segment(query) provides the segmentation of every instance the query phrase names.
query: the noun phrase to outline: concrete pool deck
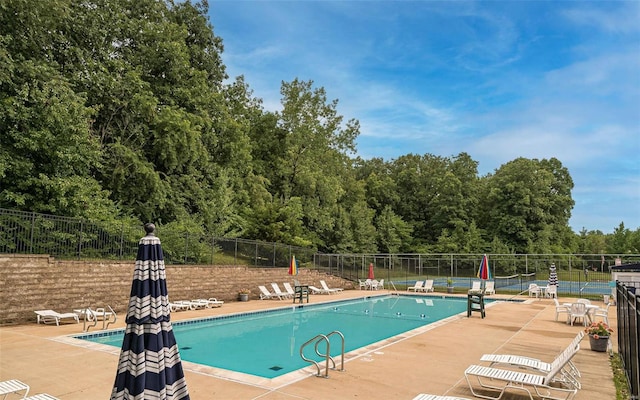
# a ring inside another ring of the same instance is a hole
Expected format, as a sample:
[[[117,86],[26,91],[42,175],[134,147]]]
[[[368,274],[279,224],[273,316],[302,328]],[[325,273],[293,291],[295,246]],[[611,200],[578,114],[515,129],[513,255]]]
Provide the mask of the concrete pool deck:
[[[419,393],[426,393],[473,398],[463,373],[470,364],[478,364],[483,353],[507,353],[532,356],[550,362],[573,338],[583,325],[571,326],[555,320],[555,305],[552,299],[530,299],[523,303],[501,302],[488,306],[484,320],[476,312],[468,319],[465,313],[411,335],[352,353],[347,358],[344,372],[329,370],[329,379],[314,377],[315,368],[275,382],[267,380],[245,381],[233,374],[215,371],[185,362],[184,368],[191,399],[263,399],[267,400],[304,399],[411,399]],[[69,344],[63,336],[82,333],[82,324],[39,325],[33,324],[0,327],[0,380],[17,379],[31,386],[30,394],[46,392],[63,400],[105,399],[109,397],[114,381],[119,349],[106,352],[92,347]],[[581,342],[581,349],[573,360],[580,371],[582,388],[574,398],[578,400],[599,399],[615,399],[615,388],[608,354],[590,351],[588,337]],[[291,305],[290,300],[254,300],[247,302],[230,302],[219,308],[172,313],[173,321],[280,307]],[[311,295],[311,303],[367,296],[372,292],[350,290],[334,295]],[[525,399],[524,392],[510,391],[502,399]],[[616,329],[615,310],[610,309],[610,324]],[[125,327],[120,317],[115,327]],[[613,342],[615,352],[617,338],[614,333]]]

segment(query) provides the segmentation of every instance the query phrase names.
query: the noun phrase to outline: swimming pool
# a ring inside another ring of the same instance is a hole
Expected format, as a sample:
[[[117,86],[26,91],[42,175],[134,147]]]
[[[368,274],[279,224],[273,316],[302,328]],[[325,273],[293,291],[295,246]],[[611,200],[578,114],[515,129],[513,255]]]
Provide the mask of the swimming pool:
[[[357,349],[466,311],[466,298],[386,295],[313,305],[295,306],[272,310],[187,321],[174,322],[173,326],[182,359],[190,362],[267,378],[274,378],[311,365],[300,358],[300,345],[319,334],[327,334],[336,330],[345,335],[345,353]],[[123,330],[112,331],[73,336],[76,338],[117,347],[122,346]],[[341,348],[338,336],[331,337],[331,356],[338,356]],[[312,346],[308,346],[304,356],[320,361]]]

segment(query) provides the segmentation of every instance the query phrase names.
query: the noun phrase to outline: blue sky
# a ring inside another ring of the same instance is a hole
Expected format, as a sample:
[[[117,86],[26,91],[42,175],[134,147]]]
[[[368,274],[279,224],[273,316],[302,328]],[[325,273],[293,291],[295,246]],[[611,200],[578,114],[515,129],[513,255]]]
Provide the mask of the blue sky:
[[[313,80],[316,87],[324,87],[329,100],[339,99],[338,112],[347,119],[359,119],[362,128],[357,143],[357,154],[363,158],[381,157],[388,161],[410,153],[450,157],[466,151],[478,163],[481,176],[518,157],[545,159],[556,157],[568,168],[575,185],[572,194],[575,204],[569,224],[577,233],[583,228],[611,233],[623,221],[627,229],[640,229],[640,22],[640,1],[277,1],[209,0],[210,21],[224,45],[223,61],[231,78],[242,75],[268,111],[280,110],[281,81]]]

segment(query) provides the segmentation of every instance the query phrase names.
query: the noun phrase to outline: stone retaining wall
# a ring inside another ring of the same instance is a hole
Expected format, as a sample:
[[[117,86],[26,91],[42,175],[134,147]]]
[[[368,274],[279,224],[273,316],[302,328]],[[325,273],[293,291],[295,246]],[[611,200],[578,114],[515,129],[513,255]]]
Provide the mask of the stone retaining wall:
[[[134,261],[121,262],[115,261],[75,261],[57,260],[46,255],[16,255],[0,254],[0,325],[35,322],[34,310],[51,309],[60,312],[69,312],[73,309],[90,306],[94,308],[109,305],[119,314],[126,311],[129,298],[134,267]],[[266,285],[270,288],[270,282],[277,282],[283,290],[282,283],[294,281],[288,273],[288,268],[263,268],[236,266],[166,265],[168,291],[171,298],[176,300],[214,297],[225,302],[237,301],[238,289],[248,288],[252,291],[251,299],[259,298],[258,285]],[[319,281],[323,279],[332,287],[355,288],[352,282],[312,270],[300,269],[296,278],[302,283],[320,287]]]

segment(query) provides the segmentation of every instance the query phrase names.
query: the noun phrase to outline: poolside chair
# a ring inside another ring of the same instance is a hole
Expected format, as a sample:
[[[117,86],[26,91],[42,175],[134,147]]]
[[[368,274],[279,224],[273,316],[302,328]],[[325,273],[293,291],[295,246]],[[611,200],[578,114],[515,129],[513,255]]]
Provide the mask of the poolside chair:
[[[206,302],[190,300],[179,300],[174,303],[176,303],[188,306],[190,310],[202,309],[207,308],[207,304]]]
[[[533,297],[534,295],[537,299],[539,297],[541,293],[541,289],[540,288],[537,284],[533,283],[531,283],[528,288],[528,293],[529,297]]]
[[[561,305],[558,300],[557,297],[554,297],[555,307],[555,312],[556,312],[555,316],[555,320],[558,321],[558,318],[559,314],[563,314],[563,313],[567,315],[567,322],[571,313],[570,307],[566,305]]]
[[[287,293],[282,291],[277,283],[273,282],[271,285],[276,296],[280,299],[284,299],[293,298]]]
[[[579,351],[580,347],[580,343],[585,334],[581,329],[570,343],[556,358],[562,366],[560,373],[552,380],[555,382],[563,382],[577,389],[581,389],[581,385],[578,379],[581,377],[579,370],[571,360],[571,355]],[[490,367],[505,365],[527,369],[545,374],[551,371],[552,367],[552,363],[548,363],[538,359],[525,356],[506,354],[484,354],[480,360],[489,363]]]
[[[358,279],[359,287],[360,290],[366,290],[368,286],[368,284],[367,280]]]
[[[42,394],[37,394],[32,396],[26,397],[22,400],[61,400],[51,395],[44,393],[40,393]]]
[[[43,324],[55,323],[58,327],[62,320],[67,319],[73,319],[77,323],[79,323],[79,316],[75,313],[59,313],[53,310],[38,310],[34,311],[37,315],[37,323],[43,322]]]
[[[481,282],[482,281],[473,281],[472,283],[472,287],[468,291],[469,294],[478,293],[482,293]]]
[[[320,280],[320,283],[323,289],[329,291],[333,293],[335,293],[339,292],[343,290],[342,288],[330,288],[324,280]]]
[[[548,285],[546,290],[545,291],[545,296],[551,298],[557,298],[557,285]]]
[[[425,279],[424,284],[421,290],[425,292],[425,293],[430,292],[434,292],[434,288],[433,286],[434,280],[426,280]]]
[[[258,287],[260,291],[260,298],[261,300],[266,299],[273,299],[277,298],[281,299],[276,294],[269,292],[269,291],[265,286],[261,285],[258,286]]]
[[[379,281],[375,279],[372,279],[370,283],[370,289],[373,290],[378,290],[379,288]]]
[[[20,392],[24,391],[23,397],[26,397],[29,391],[30,387],[24,383],[18,380],[9,380],[0,382],[0,396],[4,396],[3,399],[9,394],[17,394]]]
[[[224,304],[224,301],[220,301],[215,298],[210,298],[208,299],[197,299],[191,300],[192,302],[204,304],[205,308],[220,307]]]
[[[376,284],[375,290],[383,290],[384,288],[384,278],[382,279],[379,280],[381,281],[378,281],[377,286]]]
[[[595,321],[595,317],[600,317],[604,320],[602,321],[608,325],[609,325],[608,317],[608,313],[610,305],[610,303],[606,303],[605,307],[600,307],[595,310],[593,314],[594,319]]]
[[[495,293],[495,281],[487,281],[485,284],[485,285],[484,293],[487,295],[494,295]]]
[[[407,291],[412,290],[415,292],[420,291],[423,289],[424,285],[424,281],[416,281],[414,285],[415,286],[411,286],[407,287]]]
[[[169,302],[169,307],[171,312],[175,312],[179,311],[190,310],[191,308],[192,307],[188,304],[186,304],[175,302]]]
[[[294,298],[295,295],[295,291],[289,282],[284,282],[283,285],[287,294]]]
[[[496,368],[476,365],[469,366],[464,372],[465,378],[473,395],[477,397],[493,400],[500,399],[508,389],[525,391],[531,400],[533,400],[533,395],[546,399],[559,400],[567,400],[572,398],[576,394],[578,389],[575,387],[566,387],[558,386],[555,379],[557,374],[561,373],[564,364],[568,363],[575,354],[575,351],[560,361],[557,357],[551,364],[550,371],[545,375]],[[471,381],[471,377],[475,377],[482,388],[497,390],[501,392],[496,396],[490,396],[486,394],[477,392],[474,388]]]
[[[444,396],[428,394],[420,394],[413,398],[413,400],[471,400],[467,398],[448,396]]]
[[[321,289],[311,285],[308,286],[311,291],[312,294],[330,294],[333,293],[324,289]]]
[[[571,306],[569,320],[571,325],[573,326],[573,324],[576,320],[581,319],[585,327],[587,326],[587,309],[585,303],[572,303]]]

